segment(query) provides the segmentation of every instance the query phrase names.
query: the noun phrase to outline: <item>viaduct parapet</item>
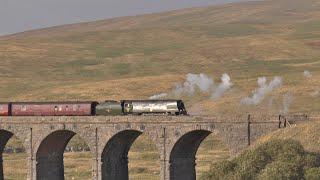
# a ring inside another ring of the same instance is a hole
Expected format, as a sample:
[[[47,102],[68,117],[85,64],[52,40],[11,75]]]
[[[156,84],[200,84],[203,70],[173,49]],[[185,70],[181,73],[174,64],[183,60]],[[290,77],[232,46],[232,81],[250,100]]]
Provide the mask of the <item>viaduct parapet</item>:
[[[225,143],[229,148],[233,155],[244,149],[262,135],[276,130],[284,126],[284,122],[277,116],[245,116],[229,117],[203,117],[181,116],[115,116],[67,117],[0,117],[0,146],[1,156],[0,179],[3,179],[3,174],[2,153],[5,146],[9,139],[14,135],[21,140],[28,156],[28,180],[64,180],[64,173],[63,154],[67,144],[72,137],[77,134],[88,144],[92,157],[92,180],[128,180],[128,152],[132,144],[139,135],[146,134],[156,145],[160,155],[160,180],[196,180],[195,163],[195,155],[200,144],[209,134],[214,133],[218,135]]]

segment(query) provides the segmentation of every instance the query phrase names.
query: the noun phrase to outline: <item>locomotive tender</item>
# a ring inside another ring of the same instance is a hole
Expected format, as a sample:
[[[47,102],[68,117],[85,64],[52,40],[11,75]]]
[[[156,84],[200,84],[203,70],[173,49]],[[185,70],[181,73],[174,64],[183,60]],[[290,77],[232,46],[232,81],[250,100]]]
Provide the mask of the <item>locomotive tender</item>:
[[[94,101],[78,102],[16,102],[0,103],[0,116],[105,116],[128,115],[187,115],[187,112],[185,108],[184,103],[180,100],[127,100],[115,101],[109,100],[111,101],[99,102]]]

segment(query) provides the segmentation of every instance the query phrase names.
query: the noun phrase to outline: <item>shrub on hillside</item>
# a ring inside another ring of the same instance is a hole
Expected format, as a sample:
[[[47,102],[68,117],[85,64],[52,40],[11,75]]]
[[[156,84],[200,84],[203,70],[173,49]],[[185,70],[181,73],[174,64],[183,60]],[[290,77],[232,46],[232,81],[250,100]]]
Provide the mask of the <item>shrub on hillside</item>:
[[[209,172],[203,175],[201,179],[208,180],[233,179],[238,180],[250,180],[257,179],[261,180],[284,179],[307,179],[316,177],[320,174],[320,170],[314,168],[320,166],[319,163],[318,155],[306,152],[298,141],[292,140],[272,140],[255,148],[244,152],[232,160],[217,163],[212,165]]]
[[[203,177],[202,175],[202,179],[207,180],[213,179],[218,180],[230,179],[231,177],[231,174],[228,174],[229,172],[233,172],[236,165],[234,162],[230,161],[223,161],[218,163],[220,164],[218,165],[212,166],[210,171],[206,173],[204,173]],[[229,179],[228,177],[227,179],[228,175],[230,175]]]
[[[310,180],[319,180],[320,178],[320,168],[316,167],[314,168],[310,168],[306,169],[305,174],[305,179]]]
[[[262,180],[298,180],[303,179],[304,175],[303,174],[303,169],[301,169],[302,167],[298,164],[293,163],[291,162],[287,162],[275,161],[269,164],[262,170],[257,179]]]

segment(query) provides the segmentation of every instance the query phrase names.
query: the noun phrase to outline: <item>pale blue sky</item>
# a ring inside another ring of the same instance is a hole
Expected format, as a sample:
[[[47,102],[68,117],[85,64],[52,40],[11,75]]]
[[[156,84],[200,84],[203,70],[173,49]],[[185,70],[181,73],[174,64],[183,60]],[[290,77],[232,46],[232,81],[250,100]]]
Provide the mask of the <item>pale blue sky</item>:
[[[0,0],[0,35],[10,34],[23,31],[45,27],[73,23],[103,19],[122,16],[133,15],[164,11],[189,7],[194,7],[225,3],[237,1],[245,1],[243,0]]]

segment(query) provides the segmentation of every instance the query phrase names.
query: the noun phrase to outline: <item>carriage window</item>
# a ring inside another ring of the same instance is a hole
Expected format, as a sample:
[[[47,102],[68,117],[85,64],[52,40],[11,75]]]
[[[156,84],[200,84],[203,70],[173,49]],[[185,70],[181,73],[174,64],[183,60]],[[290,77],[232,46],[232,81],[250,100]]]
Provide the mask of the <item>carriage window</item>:
[[[73,109],[72,107],[73,111],[75,111],[77,110],[77,106],[75,105],[73,105]]]
[[[21,110],[22,111],[26,111],[27,109],[26,105],[22,105]]]

